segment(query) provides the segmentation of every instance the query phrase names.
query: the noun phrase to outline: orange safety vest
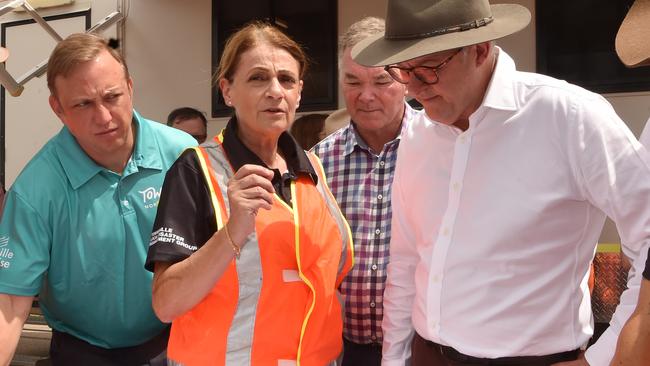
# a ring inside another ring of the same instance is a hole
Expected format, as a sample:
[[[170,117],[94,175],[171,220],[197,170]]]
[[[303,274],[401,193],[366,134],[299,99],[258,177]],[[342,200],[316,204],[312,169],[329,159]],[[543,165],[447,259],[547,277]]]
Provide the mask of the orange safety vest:
[[[172,365],[198,366],[211,365],[235,365],[322,366],[334,361],[342,350],[342,324],[341,307],[337,295],[338,286],[353,264],[353,247],[350,229],[327,186],[322,167],[316,155],[308,154],[318,173],[317,186],[309,177],[301,176],[291,184],[293,209],[275,195],[272,210],[260,210],[257,214],[254,233],[249,236],[241,251],[240,259],[232,262],[208,295],[192,309],[173,321],[168,348],[168,357]],[[222,228],[228,218],[229,208],[226,190],[228,180],[234,173],[222,146],[223,136],[219,135],[212,142],[195,149],[210,191],[218,228]]]

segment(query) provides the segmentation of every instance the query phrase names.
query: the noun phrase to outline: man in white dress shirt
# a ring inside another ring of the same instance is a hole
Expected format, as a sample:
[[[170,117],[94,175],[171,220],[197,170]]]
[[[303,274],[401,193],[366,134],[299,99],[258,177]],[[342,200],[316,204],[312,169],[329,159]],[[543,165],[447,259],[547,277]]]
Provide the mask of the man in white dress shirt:
[[[389,0],[385,35],[370,37],[353,48],[352,55],[356,62],[370,66],[384,65],[394,79],[407,85],[408,92],[424,106],[425,112],[416,117],[403,134],[393,186],[393,234],[384,303],[383,334],[383,366],[402,365],[412,352],[412,365],[609,365],[620,330],[635,306],[650,237],[650,171],[645,150],[603,97],[573,85],[542,75],[517,71],[513,59],[492,41],[523,29],[530,21],[530,11],[519,5],[490,5],[487,0]],[[610,326],[595,345],[581,352],[594,332],[588,286],[589,268],[606,215],[616,221],[625,254],[632,259],[634,268]]]

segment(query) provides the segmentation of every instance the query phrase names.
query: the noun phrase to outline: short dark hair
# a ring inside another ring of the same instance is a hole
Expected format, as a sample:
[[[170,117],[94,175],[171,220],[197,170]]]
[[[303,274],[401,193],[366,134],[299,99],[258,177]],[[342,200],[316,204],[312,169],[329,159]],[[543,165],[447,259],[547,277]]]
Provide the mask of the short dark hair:
[[[189,107],[182,107],[173,110],[167,117],[167,125],[172,126],[175,121],[182,121],[195,118],[199,118],[207,129],[207,120],[203,112],[193,108]]]

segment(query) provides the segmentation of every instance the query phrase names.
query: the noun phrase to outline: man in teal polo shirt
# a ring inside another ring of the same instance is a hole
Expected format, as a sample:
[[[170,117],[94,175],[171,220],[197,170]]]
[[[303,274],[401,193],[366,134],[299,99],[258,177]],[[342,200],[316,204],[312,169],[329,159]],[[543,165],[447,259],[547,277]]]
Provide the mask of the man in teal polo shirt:
[[[50,354],[54,365],[163,365],[168,329],[156,318],[151,306],[151,274],[143,269],[148,242],[165,173],[185,147],[197,144],[189,135],[143,118],[132,109],[133,90],[127,67],[120,55],[97,35],[75,34],[60,42],[51,55],[48,66],[49,103],[65,126],[33,158],[23,170],[7,194],[0,230],[0,366],[10,361],[35,295],[39,295],[40,306],[53,332]]]

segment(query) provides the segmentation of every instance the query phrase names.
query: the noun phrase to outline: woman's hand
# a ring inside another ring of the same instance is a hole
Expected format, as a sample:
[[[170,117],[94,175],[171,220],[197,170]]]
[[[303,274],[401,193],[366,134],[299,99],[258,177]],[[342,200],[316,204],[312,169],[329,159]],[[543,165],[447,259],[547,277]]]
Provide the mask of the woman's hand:
[[[273,195],[275,192],[271,181],[274,175],[273,171],[258,165],[247,164],[241,167],[230,180],[228,183],[227,194],[229,199],[230,211],[230,217],[227,224],[229,233],[234,241],[237,245],[242,245],[249,234],[254,231],[255,225],[255,218],[260,208],[270,210],[273,203]]]
[[[162,321],[169,322],[190,310],[203,300],[219,280],[232,262],[233,250],[224,229],[220,228],[206,243],[188,258],[176,263],[156,262],[153,283],[153,307],[156,314]],[[228,182],[227,192],[230,206],[230,218],[226,226],[227,230],[235,244],[241,247],[244,243],[247,236],[255,229],[255,216],[260,208],[271,209],[274,190],[272,183],[273,171],[257,165],[243,165]]]

